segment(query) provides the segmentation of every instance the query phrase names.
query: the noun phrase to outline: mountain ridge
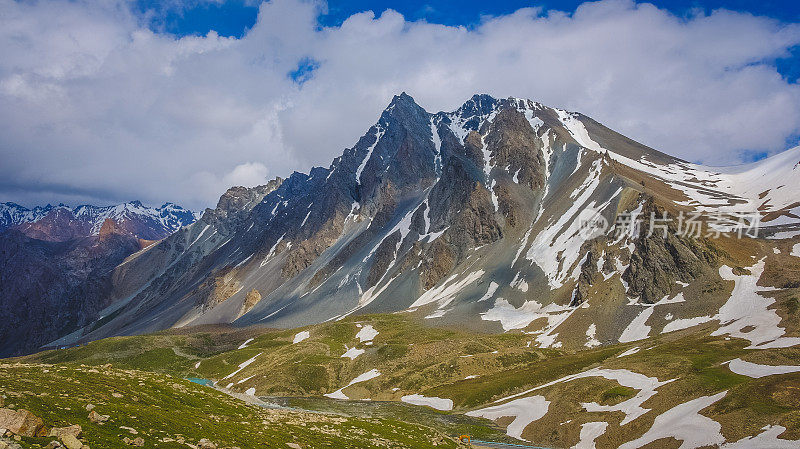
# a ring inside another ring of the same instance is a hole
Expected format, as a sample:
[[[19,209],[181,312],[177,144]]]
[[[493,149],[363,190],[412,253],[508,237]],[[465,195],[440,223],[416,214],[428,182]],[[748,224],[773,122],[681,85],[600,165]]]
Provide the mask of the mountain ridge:
[[[703,255],[737,243],[729,241],[590,239],[579,236],[579,214],[586,208],[596,209],[612,225],[619,215],[639,211],[650,200],[657,211],[677,213],[721,211],[730,229],[737,214],[756,211],[773,232],[791,232],[798,227],[798,208],[784,184],[768,183],[757,194],[740,182],[741,175],[722,173],[675,158],[630,140],[587,117],[519,98],[499,99],[477,94],[453,112],[428,113],[404,93],[395,97],[373,126],[327,168],[315,167],[307,174],[297,172],[254,189],[238,188],[225,193],[236,201],[221,200],[216,209],[208,209],[196,224],[180,230],[152,248],[134,254],[115,270],[114,317],[104,328],[80,332],[54,345],[113,335],[148,332],[170,327],[219,323],[292,327],[360,313],[409,311],[441,325],[458,324],[495,332],[521,328],[537,334],[543,348],[555,344],[582,345],[582,330],[565,342],[556,339],[558,326],[586,321],[581,308],[601,287],[623,302],[613,306],[615,324],[597,331],[615,342],[634,317],[625,305],[630,285],[637,292],[645,278],[661,282],[643,301],[657,302],[656,292],[683,293],[652,257],[679,264],[688,256],[704,275],[692,282],[722,282],[716,272],[718,261]],[[745,170],[752,184],[761,183],[774,156]],[[800,159],[800,147],[779,155],[782,160]],[[787,168],[782,179],[798,178],[800,171]],[[689,251],[683,255],[672,254],[678,246]],[[592,272],[588,259],[600,267]]]
[[[169,201],[158,208],[145,206],[139,201],[135,201],[109,206],[97,206],[85,204],[70,208],[64,204],[40,206],[30,209],[12,202],[0,203],[0,232],[9,228],[15,228],[29,236],[40,240],[65,241],[74,238],[99,235],[103,223],[108,219],[115,220],[120,231],[144,240],[160,240],[180,228],[194,222],[200,216]]]

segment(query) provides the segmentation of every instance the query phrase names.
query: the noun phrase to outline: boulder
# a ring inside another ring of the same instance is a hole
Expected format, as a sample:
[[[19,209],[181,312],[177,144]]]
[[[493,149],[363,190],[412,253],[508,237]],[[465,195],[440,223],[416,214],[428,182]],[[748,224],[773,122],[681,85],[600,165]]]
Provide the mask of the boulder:
[[[145,445],[145,442],[143,438],[142,437],[138,437],[134,439],[132,443],[133,446],[142,447]]]
[[[81,437],[82,431],[82,427],[78,424],[66,427],[55,427],[51,429],[48,436],[57,438],[61,439],[63,435],[70,434],[77,438]]]
[[[60,438],[64,446],[68,449],[82,449],[83,445],[74,435],[67,433]]]
[[[109,416],[100,414],[94,410],[93,410],[89,412],[88,418],[89,420],[94,423],[101,424],[105,422],[109,419]]]
[[[8,430],[17,435],[29,437],[35,437],[44,426],[42,419],[34,415],[30,412],[24,409],[17,410],[7,409],[0,409],[0,427]]]
[[[209,440],[205,438],[204,438],[199,441],[197,445],[198,449],[217,449],[217,445]]]

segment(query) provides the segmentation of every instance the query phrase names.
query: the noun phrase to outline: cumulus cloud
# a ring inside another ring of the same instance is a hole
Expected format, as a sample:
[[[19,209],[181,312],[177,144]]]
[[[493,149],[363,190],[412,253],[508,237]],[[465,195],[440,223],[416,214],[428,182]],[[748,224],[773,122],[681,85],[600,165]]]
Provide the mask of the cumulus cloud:
[[[752,152],[778,153],[800,130],[800,86],[780,77],[774,63],[800,42],[800,26],[723,10],[681,18],[653,6],[624,0],[606,0],[584,4],[569,13],[528,8],[505,16],[486,18],[472,29],[408,20],[392,10],[355,14],[336,27],[318,27],[317,18],[326,5],[302,0],[274,0],[260,5],[257,23],[240,40],[216,35],[178,37],[147,30],[142,19],[122,0],[26,2],[0,0],[0,159],[0,200],[28,203],[67,201],[107,202],[137,199],[152,203],[170,200],[197,208],[208,206],[231,184],[253,185],[315,165],[326,165],[365,132],[394,94],[405,90],[429,111],[453,110],[474,93],[526,97],[551,105],[585,113],[606,125],[655,148],[697,162],[728,165],[746,160]]]

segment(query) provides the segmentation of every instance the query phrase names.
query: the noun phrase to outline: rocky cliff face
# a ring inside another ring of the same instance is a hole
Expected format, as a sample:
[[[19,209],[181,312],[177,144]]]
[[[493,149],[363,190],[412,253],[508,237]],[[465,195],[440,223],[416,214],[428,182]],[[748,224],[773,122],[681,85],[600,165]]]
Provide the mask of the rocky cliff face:
[[[725,287],[717,271],[731,254],[725,243],[676,236],[673,228],[666,237],[617,234],[619,217],[634,212],[703,213],[721,209],[729,218],[744,209],[782,218],[771,224],[792,227],[794,200],[776,185],[755,192],[752,179],[765,170],[761,164],[731,174],[689,164],[632,141],[584,116],[516,98],[500,100],[477,94],[454,112],[428,113],[404,93],[395,97],[373,126],[327,168],[318,167],[252,189],[232,188],[196,223],[131,256],[113,271],[111,301],[117,305],[113,317],[98,328],[87,328],[61,343],[182,326],[216,323],[291,327],[359,313],[405,311],[433,324],[453,324],[494,331],[524,330],[533,334],[538,346],[583,345],[588,325],[611,341],[621,338],[634,317],[633,308],[684,301],[692,306],[668,311],[674,318],[720,305],[716,302],[702,303],[700,284],[714,284],[720,298]],[[593,235],[582,228],[587,210],[613,226]],[[798,179],[800,172],[787,168],[783,178]],[[601,309],[607,317],[604,322],[591,322]]]

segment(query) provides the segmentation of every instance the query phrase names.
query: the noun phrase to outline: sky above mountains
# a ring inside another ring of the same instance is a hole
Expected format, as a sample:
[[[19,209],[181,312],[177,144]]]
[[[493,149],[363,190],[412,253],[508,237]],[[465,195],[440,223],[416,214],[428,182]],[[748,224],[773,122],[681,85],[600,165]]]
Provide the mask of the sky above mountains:
[[[427,1],[395,2],[274,0],[270,2],[185,0],[0,1],[0,200],[24,204],[85,202],[105,204],[137,199],[153,204],[171,201],[196,209],[212,205],[227,186],[256,184],[316,165],[325,166],[367,130],[394,95],[404,90],[429,111],[454,110],[474,93],[532,98],[548,105],[583,112],[614,129],[655,148],[692,161],[720,165],[747,162],[795,145],[800,131],[800,52],[800,7],[790,2],[701,1],[679,0],[643,4],[625,0],[529,2]]]

